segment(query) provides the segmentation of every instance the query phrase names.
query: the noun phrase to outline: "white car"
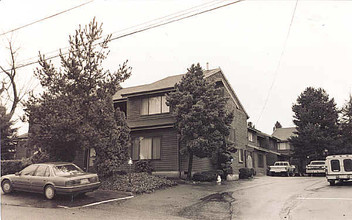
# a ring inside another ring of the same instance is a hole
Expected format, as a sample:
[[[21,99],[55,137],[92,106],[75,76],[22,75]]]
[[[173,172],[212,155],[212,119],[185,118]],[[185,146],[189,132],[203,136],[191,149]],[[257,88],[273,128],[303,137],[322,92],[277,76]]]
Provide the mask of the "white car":
[[[336,180],[337,181],[341,182],[351,180],[352,178],[352,155],[349,155],[346,154],[342,155],[334,155],[326,157],[326,165],[327,167],[326,172],[326,176],[327,180],[330,184],[331,185],[335,185]]]
[[[326,165],[325,164],[325,160],[314,160],[316,161],[311,161],[306,167],[306,174],[310,175],[319,174],[325,174]]]

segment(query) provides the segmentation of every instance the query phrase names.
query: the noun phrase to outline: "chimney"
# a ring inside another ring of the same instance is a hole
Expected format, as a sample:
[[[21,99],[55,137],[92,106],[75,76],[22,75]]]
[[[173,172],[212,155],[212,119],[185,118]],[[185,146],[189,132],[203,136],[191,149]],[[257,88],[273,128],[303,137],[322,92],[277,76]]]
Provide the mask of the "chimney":
[[[209,62],[207,62],[206,65],[206,70],[209,70]]]

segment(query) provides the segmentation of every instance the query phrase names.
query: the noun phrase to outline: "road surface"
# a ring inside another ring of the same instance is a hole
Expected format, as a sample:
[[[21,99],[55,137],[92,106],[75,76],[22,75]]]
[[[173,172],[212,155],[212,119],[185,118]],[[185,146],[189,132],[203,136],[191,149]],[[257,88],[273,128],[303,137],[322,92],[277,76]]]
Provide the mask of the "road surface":
[[[336,186],[330,186],[324,177],[272,177],[266,176],[259,178],[255,178],[243,187],[234,191],[233,196],[236,201],[232,203],[233,209],[233,219],[254,220],[266,220],[285,219],[296,220],[307,219],[312,220],[337,219],[352,219],[352,183],[339,184]]]
[[[123,195],[105,195],[101,194],[89,195],[71,202],[69,198],[58,198],[53,201],[46,201],[42,195],[25,194],[20,193],[1,196],[1,217],[6,220],[17,219],[28,219],[32,220],[41,219],[141,219],[195,219],[208,220],[217,219],[263,220],[290,219],[297,220],[352,219],[352,183],[334,186],[330,186],[324,177],[280,177],[258,176],[253,179],[228,182],[224,184],[208,183],[184,184],[155,192],[150,194],[138,195],[132,198],[86,207],[89,202],[96,202],[96,199],[106,199],[111,200],[112,196],[117,198]]]

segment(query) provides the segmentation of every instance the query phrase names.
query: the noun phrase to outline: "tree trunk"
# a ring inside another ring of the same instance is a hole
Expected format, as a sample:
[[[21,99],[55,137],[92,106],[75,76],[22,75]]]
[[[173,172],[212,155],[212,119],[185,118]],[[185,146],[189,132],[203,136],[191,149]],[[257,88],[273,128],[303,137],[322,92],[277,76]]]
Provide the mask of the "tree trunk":
[[[191,180],[192,176],[192,172],[193,158],[193,153],[191,150],[189,153],[189,160],[188,167],[187,180]]]

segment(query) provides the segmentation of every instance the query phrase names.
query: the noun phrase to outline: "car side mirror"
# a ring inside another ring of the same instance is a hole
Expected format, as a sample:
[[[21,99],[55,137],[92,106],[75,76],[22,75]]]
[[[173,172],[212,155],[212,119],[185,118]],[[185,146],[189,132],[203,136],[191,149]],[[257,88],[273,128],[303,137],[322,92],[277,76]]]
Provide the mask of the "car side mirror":
[[[16,172],[15,174],[16,176],[20,176],[20,172]]]

